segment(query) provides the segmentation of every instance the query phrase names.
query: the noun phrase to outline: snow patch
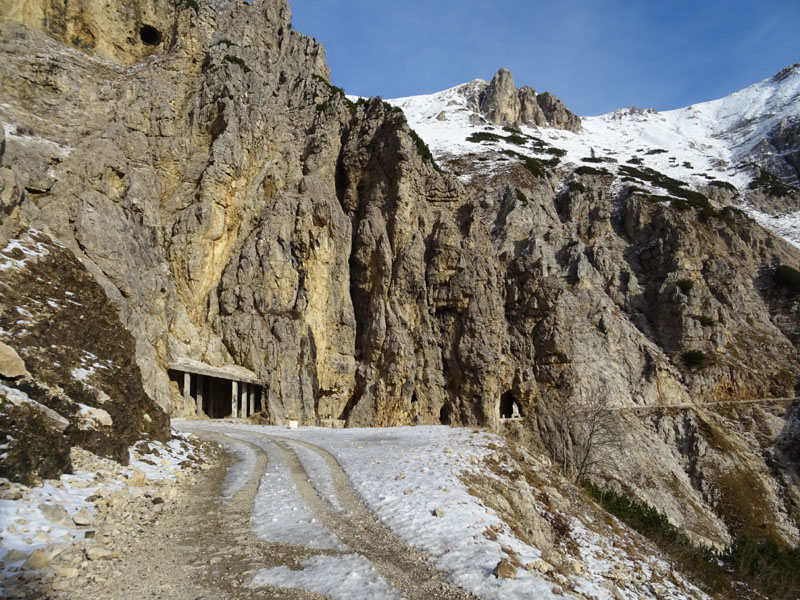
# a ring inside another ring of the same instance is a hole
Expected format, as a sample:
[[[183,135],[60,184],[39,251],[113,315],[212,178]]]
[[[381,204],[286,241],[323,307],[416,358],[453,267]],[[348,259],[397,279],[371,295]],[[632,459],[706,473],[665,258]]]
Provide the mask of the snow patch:
[[[142,471],[152,483],[161,480],[176,480],[178,472],[182,470],[180,464],[187,459],[191,451],[186,434],[173,431],[173,438],[168,443],[150,442],[146,446],[157,453],[161,460],[155,465],[143,461],[141,455],[132,448],[128,467],[121,467],[112,460],[97,458],[108,467],[102,470],[106,475],[110,472],[119,474],[118,478],[109,478],[100,472],[79,471],[71,475],[62,475],[59,480],[47,480],[42,485],[25,489],[22,498],[16,500],[0,499],[0,559],[13,549],[23,553],[24,559],[7,564],[0,569],[0,580],[9,576],[22,565],[33,551],[53,543],[70,542],[83,539],[87,530],[73,529],[70,519],[82,509],[94,513],[94,504],[86,500],[102,489],[114,491],[123,488],[122,477],[130,477],[136,471]],[[40,507],[42,505],[55,505],[63,507],[66,511],[69,523],[50,521]],[[0,386],[0,393],[7,396],[16,391]],[[46,533],[46,538],[36,537],[39,532]],[[0,478],[0,483],[8,485],[8,480]]]
[[[291,589],[301,589],[337,600],[401,600],[401,596],[397,595],[385,582],[366,558],[357,554],[337,555],[339,556],[317,555],[303,561],[301,570],[295,571],[282,567],[259,570],[246,586],[250,588],[258,588],[268,586]]]
[[[231,468],[227,472],[222,488],[222,495],[224,499],[228,500],[232,498],[246,485],[253,473],[256,467],[256,453],[248,444],[242,443],[234,442],[225,444],[226,449],[235,455],[235,462]]]

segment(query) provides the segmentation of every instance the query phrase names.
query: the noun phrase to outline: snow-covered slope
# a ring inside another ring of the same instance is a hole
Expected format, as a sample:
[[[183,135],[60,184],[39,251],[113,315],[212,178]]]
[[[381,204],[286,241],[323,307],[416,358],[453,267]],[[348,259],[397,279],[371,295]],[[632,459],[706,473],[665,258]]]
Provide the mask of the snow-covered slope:
[[[483,81],[477,80],[435,94],[388,100],[392,104],[403,108],[410,124],[429,145],[436,158],[445,162],[478,153],[501,150],[511,151],[545,160],[561,155],[561,166],[576,166],[604,160],[606,169],[616,163],[648,167],[697,187],[715,180],[730,183],[743,191],[757,173],[751,164],[758,157],[761,164],[772,147],[764,142],[780,125],[800,123],[800,63],[784,70],[775,76],[721,99],[666,112],[633,108],[621,109],[605,115],[582,118],[583,130],[579,133],[540,127],[521,127],[522,141],[515,138],[512,131],[487,124],[469,107],[467,100]],[[746,210],[763,225],[800,246],[800,212],[770,216],[745,205]],[[496,160],[481,158],[482,169],[493,169],[505,158],[490,152]],[[479,133],[501,136],[495,140],[468,141],[469,136]]]

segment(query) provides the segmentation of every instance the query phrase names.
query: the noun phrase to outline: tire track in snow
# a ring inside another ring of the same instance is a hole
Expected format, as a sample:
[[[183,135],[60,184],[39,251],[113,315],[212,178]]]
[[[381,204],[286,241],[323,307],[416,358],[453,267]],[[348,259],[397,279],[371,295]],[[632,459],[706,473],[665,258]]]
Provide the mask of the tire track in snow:
[[[288,478],[281,478],[281,485],[291,484],[319,524],[341,540],[348,548],[341,551],[321,550],[289,545],[285,542],[267,542],[266,546],[276,550],[269,553],[271,568],[261,569],[243,582],[251,593],[262,593],[267,588],[278,597],[289,598],[296,593],[317,595],[337,600],[395,600],[400,597],[409,600],[479,600],[476,596],[453,585],[444,574],[433,567],[430,558],[421,550],[409,546],[373,515],[350,484],[346,474],[334,457],[324,449],[308,442],[284,438],[223,423],[204,424],[196,422],[187,422],[180,427],[197,434],[210,434],[219,441],[248,444],[257,451],[259,467],[267,462],[271,446],[277,449],[290,474]],[[264,486],[270,470],[268,466],[260,477],[255,472],[234,499],[237,503],[248,502],[253,515],[258,496],[256,489]],[[256,537],[251,529],[246,537]],[[278,468],[273,457],[272,468]],[[248,597],[246,590],[242,589],[243,597]]]
[[[319,447],[304,441],[292,440],[266,434],[254,432],[271,440],[278,446],[291,470],[293,481],[304,500],[320,522],[338,537],[353,551],[367,558],[375,569],[390,586],[407,600],[429,600],[433,598],[444,600],[477,600],[476,596],[450,583],[445,575],[431,566],[431,560],[420,550],[408,546],[373,515],[351,486],[344,471],[331,454]],[[336,510],[312,485],[312,480],[300,459],[292,448],[295,443],[315,452],[323,458],[329,468],[338,502],[344,509],[344,513]]]

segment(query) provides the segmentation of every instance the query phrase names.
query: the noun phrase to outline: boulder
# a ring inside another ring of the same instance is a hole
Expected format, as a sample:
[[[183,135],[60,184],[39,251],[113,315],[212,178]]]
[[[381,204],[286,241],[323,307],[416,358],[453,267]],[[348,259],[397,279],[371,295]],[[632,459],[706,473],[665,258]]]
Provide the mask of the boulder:
[[[512,579],[516,578],[517,572],[517,568],[510,562],[506,559],[502,559],[495,567],[492,573],[496,577],[502,579]]]
[[[14,379],[28,375],[24,362],[13,348],[0,341],[0,377],[7,379]]]

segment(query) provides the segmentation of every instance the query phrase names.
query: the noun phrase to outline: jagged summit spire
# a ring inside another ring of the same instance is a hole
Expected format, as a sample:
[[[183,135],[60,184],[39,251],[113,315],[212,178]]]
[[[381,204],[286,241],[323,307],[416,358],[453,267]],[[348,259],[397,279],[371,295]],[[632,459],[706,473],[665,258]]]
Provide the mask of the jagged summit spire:
[[[581,128],[580,118],[566,108],[562,101],[548,93],[537,94],[535,90],[527,86],[517,89],[513,77],[508,69],[501,67],[490,82],[478,92],[475,104],[490,123],[497,125],[508,125],[515,126],[526,125],[549,126],[578,132]]]

